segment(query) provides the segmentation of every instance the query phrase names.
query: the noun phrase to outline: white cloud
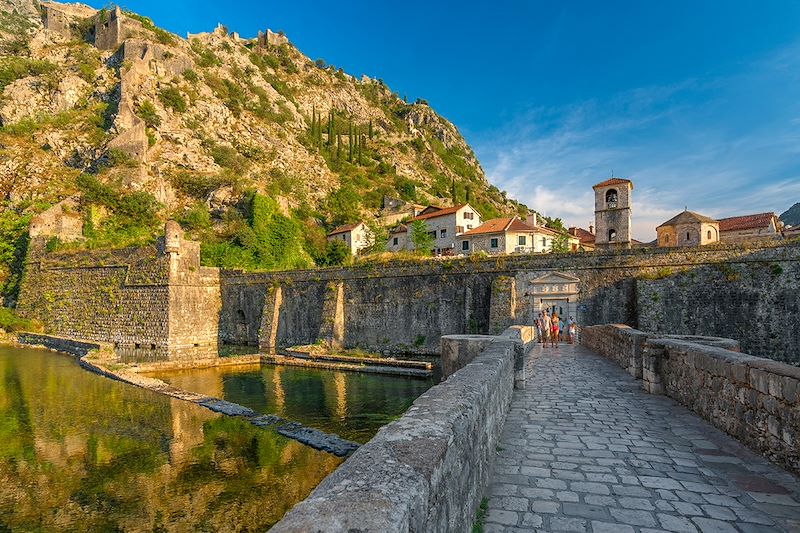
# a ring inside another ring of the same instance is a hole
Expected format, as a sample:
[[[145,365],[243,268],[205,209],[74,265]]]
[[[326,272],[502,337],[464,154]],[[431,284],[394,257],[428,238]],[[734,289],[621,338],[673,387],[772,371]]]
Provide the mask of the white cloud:
[[[593,185],[613,174],[634,180],[634,237],[645,242],[654,239],[656,226],[686,207],[710,216],[720,217],[764,211],[782,211],[800,199],[800,132],[796,131],[800,113],[800,76],[796,74],[799,55],[783,50],[730,77],[686,81],[663,87],[636,87],[601,101],[580,102],[554,109],[537,108],[526,111],[499,131],[480,136],[473,144],[491,182],[541,213],[562,218],[565,224],[586,227],[593,218]],[[787,49],[797,53],[799,45]]]

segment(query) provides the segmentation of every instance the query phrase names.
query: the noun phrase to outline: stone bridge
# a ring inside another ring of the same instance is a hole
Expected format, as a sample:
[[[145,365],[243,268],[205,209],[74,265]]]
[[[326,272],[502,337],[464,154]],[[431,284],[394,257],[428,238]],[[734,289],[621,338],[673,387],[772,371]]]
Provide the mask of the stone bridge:
[[[437,532],[470,531],[480,502],[484,501],[483,532],[543,531],[648,533],[665,532],[800,532],[800,390],[800,368],[739,353],[737,342],[718,338],[659,337],[624,326],[611,325],[582,328],[582,345],[561,344],[556,348],[544,348],[511,330],[499,337],[457,336],[443,338],[443,352],[454,369],[449,378],[423,395],[401,419],[385,427],[272,529],[276,532],[326,531]]]

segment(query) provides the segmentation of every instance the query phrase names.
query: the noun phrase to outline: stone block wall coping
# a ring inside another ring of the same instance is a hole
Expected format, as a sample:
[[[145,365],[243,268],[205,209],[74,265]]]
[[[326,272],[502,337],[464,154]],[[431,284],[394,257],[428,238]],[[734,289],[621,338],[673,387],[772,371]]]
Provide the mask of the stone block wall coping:
[[[768,359],[740,353],[712,345],[701,344],[695,341],[689,341],[676,338],[659,338],[649,338],[648,344],[654,346],[672,347],[679,353],[696,356],[700,355],[728,365],[743,365],[750,369],[776,374],[780,376],[800,380],[800,367]],[[695,358],[695,365],[706,364],[704,370],[720,375],[729,375],[729,372],[724,371],[717,365],[710,364],[706,361]]]
[[[384,533],[421,531],[432,532],[466,531],[470,528],[487,480],[498,437],[510,405],[513,377],[514,341],[497,338],[489,342],[482,354],[442,383],[424,393],[401,418],[383,427],[371,441],[361,447],[314,490],[308,498],[294,507],[271,531],[277,533],[318,531],[333,532],[351,531]]]

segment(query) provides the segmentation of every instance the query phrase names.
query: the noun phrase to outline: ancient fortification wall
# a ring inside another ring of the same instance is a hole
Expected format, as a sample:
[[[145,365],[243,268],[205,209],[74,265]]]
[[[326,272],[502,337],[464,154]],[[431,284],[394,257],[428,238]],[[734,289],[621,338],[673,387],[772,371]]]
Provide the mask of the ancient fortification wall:
[[[32,239],[18,305],[18,312],[23,316],[41,321],[48,332],[69,338],[112,343],[139,361],[154,361],[187,357],[216,356],[216,350],[186,350],[197,347],[216,347],[220,307],[218,270],[199,266],[199,244],[183,240],[178,224],[168,222],[167,229],[174,229],[171,239],[163,239],[155,246],[102,252],[85,251],[77,252],[46,253],[46,236]]]
[[[800,470],[800,368],[783,363],[738,352],[739,344],[731,339],[671,336],[644,332],[618,325],[602,325],[581,328],[580,343],[619,363],[633,375],[640,378],[644,389],[655,394],[664,394],[676,400],[713,424],[772,460],[796,472]],[[638,371],[632,363],[638,361]]]
[[[538,311],[541,294],[532,292],[537,281],[557,271],[580,279],[575,319],[582,325],[618,323],[658,330],[653,324],[661,321],[670,332],[697,335],[722,335],[740,340],[743,350],[765,357],[786,360],[800,360],[800,245],[777,246],[769,243],[755,247],[723,245],[700,249],[648,249],[599,254],[574,254],[508,257],[479,260],[459,259],[411,264],[366,265],[360,267],[274,273],[246,273],[225,270],[221,274],[222,306],[219,337],[224,342],[278,347],[315,342],[325,336],[325,327],[343,322],[341,344],[383,351],[438,352],[438,340],[443,334],[495,334],[512,324],[531,324]],[[328,290],[330,283],[341,285],[341,291]],[[757,321],[749,310],[758,309]],[[706,315],[714,316],[713,320],[697,319]],[[773,326],[783,328],[778,336]],[[331,299],[341,298],[341,306]],[[733,270],[738,276],[725,275]]]

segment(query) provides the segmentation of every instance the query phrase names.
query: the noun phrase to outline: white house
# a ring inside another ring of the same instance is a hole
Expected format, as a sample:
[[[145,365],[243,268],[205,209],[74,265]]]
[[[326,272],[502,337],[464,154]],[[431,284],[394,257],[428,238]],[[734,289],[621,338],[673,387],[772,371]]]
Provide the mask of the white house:
[[[477,227],[481,224],[480,216],[475,209],[468,204],[464,204],[453,207],[445,208],[428,207],[409,222],[420,221],[424,222],[430,235],[433,239],[431,250],[435,255],[449,255],[462,252],[456,248],[456,244],[463,233]],[[411,229],[409,224],[405,231],[404,237],[402,230],[395,234],[390,233],[386,249],[392,251],[402,249],[414,250],[414,246],[410,236]]]
[[[346,244],[352,255],[356,255],[360,251],[371,246],[374,242],[374,234],[364,222],[358,222],[358,223],[339,226],[327,235],[327,239],[329,242],[337,240],[343,241]]]
[[[470,254],[482,251],[491,254],[526,253],[542,253],[552,251],[553,241],[559,236],[557,232],[546,227],[534,225],[517,217],[508,217],[492,219],[469,231],[460,236],[457,248],[458,253]],[[571,238],[578,240],[570,235],[566,237]]]

